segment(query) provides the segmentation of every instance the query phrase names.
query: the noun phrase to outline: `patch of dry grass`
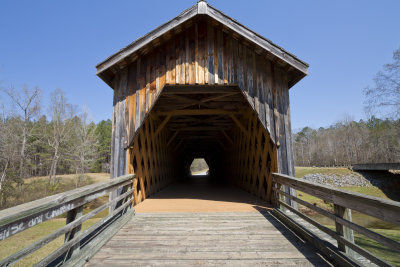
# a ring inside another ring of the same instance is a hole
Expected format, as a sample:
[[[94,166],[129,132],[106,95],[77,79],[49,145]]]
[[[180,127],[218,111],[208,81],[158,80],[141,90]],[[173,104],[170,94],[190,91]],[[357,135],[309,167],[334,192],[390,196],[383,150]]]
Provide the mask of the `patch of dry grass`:
[[[72,190],[76,188],[95,183],[102,182],[106,181],[110,179],[110,174],[106,173],[87,173],[82,181],[79,181],[78,177],[74,174],[61,175],[57,175],[57,183],[54,185],[49,184],[47,176],[38,177],[26,178],[20,188],[16,188],[14,192],[7,197],[6,201],[3,206],[0,206],[0,209],[4,209],[18,205],[38,199],[52,195]]]

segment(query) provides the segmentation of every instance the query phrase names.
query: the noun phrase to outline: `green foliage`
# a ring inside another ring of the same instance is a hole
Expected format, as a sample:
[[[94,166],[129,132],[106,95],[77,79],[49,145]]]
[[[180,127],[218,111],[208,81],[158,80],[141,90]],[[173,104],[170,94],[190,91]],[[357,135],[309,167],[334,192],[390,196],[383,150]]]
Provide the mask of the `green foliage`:
[[[92,169],[93,172],[109,172],[109,166],[111,158],[111,139],[112,127],[112,123],[110,119],[106,120],[103,120],[98,123],[95,130],[95,134],[97,138],[98,142],[97,151],[97,158]]]

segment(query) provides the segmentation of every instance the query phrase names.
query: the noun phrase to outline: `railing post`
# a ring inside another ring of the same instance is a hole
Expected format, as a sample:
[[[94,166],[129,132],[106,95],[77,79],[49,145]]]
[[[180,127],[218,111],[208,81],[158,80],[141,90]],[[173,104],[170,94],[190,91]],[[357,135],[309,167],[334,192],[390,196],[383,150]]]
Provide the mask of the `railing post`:
[[[336,229],[336,233],[351,242],[354,243],[354,234],[352,229],[348,228],[337,222],[335,222]],[[341,218],[345,219],[352,222],[351,209],[346,209],[345,207],[335,204],[334,205],[334,211],[335,215]],[[354,251],[352,250],[344,244],[342,242],[338,241],[338,247],[340,251],[344,252],[350,256],[354,257],[355,255]]]
[[[68,224],[72,222],[82,216],[83,212],[83,206],[80,206],[67,212],[66,220],[66,224]],[[80,224],[74,228],[70,231],[65,234],[65,239],[64,243],[66,243],[70,240],[73,239],[76,234],[81,231],[81,224]],[[78,242],[78,243],[70,248],[66,255],[64,259],[64,261],[68,260],[70,258],[80,250],[80,242]]]
[[[280,195],[277,191],[273,190],[273,194],[274,198],[273,200],[275,208],[280,209],[280,205],[279,201],[280,199]],[[280,188],[280,184],[276,183],[277,182],[273,181],[273,186],[275,189],[279,189]]]

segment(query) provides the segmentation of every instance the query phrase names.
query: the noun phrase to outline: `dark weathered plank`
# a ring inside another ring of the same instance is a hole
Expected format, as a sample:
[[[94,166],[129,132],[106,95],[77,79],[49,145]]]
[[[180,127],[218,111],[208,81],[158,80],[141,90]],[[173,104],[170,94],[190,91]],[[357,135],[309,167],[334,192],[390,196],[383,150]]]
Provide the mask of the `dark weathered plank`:
[[[214,28],[209,22],[207,25],[207,37],[208,57],[208,61],[207,59],[208,65],[208,79],[206,79],[206,83],[210,84],[214,84],[215,78],[215,67],[214,63],[215,59],[214,56],[214,45],[215,47],[214,38]]]

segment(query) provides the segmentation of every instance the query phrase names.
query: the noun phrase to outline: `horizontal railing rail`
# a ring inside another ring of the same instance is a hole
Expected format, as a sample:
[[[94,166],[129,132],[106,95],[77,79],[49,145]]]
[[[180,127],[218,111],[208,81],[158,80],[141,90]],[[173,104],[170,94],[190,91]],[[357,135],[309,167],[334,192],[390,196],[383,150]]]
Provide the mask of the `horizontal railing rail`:
[[[6,239],[12,236],[44,222],[50,220],[66,213],[66,225],[60,228],[39,240],[34,242],[17,252],[1,260],[0,261],[0,266],[11,266],[62,235],[65,235],[65,243],[39,262],[36,266],[45,266],[53,263],[61,258],[61,263],[75,258],[79,258],[79,253],[81,249],[80,243],[85,239],[85,246],[91,241],[89,237],[97,238],[106,228],[112,228],[120,225],[120,221],[124,218],[133,215],[134,211],[132,207],[133,193],[134,175],[125,175],[106,182],[97,183],[37,200],[4,210],[0,211],[0,245]],[[120,193],[117,197],[83,215],[83,206],[117,189]],[[109,209],[108,215],[98,221],[84,231],[81,231],[81,224],[107,208]]]
[[[354,192],[347,191],[277,173],[273,173],[273,190],[275,194],[275,204],[278,209],[286,208],[317,228],[338,241],[338,250],[346,253],[350,256],[354,256],[353,251],[366,258],[372,262],[380,266],[392,266],[377,256],[357,245],[354,242],[353,230],[363,235],[376,241],[392,250],[400,253],[400,243],[357,224],[351,221],[351,210],[365,214],[396,225],[400,225],[400,202],[392,201],[366,195]],[[332,212],[305,201],[287,193],[282,190],[280,186],[288,186],[292,188],[323,200],[332,203],[334,207],[334,211]],[[330,219],[335,223],[336,231],[333,230],[321,224],[300,211],[287,204],[287,199],[294,201]]]

